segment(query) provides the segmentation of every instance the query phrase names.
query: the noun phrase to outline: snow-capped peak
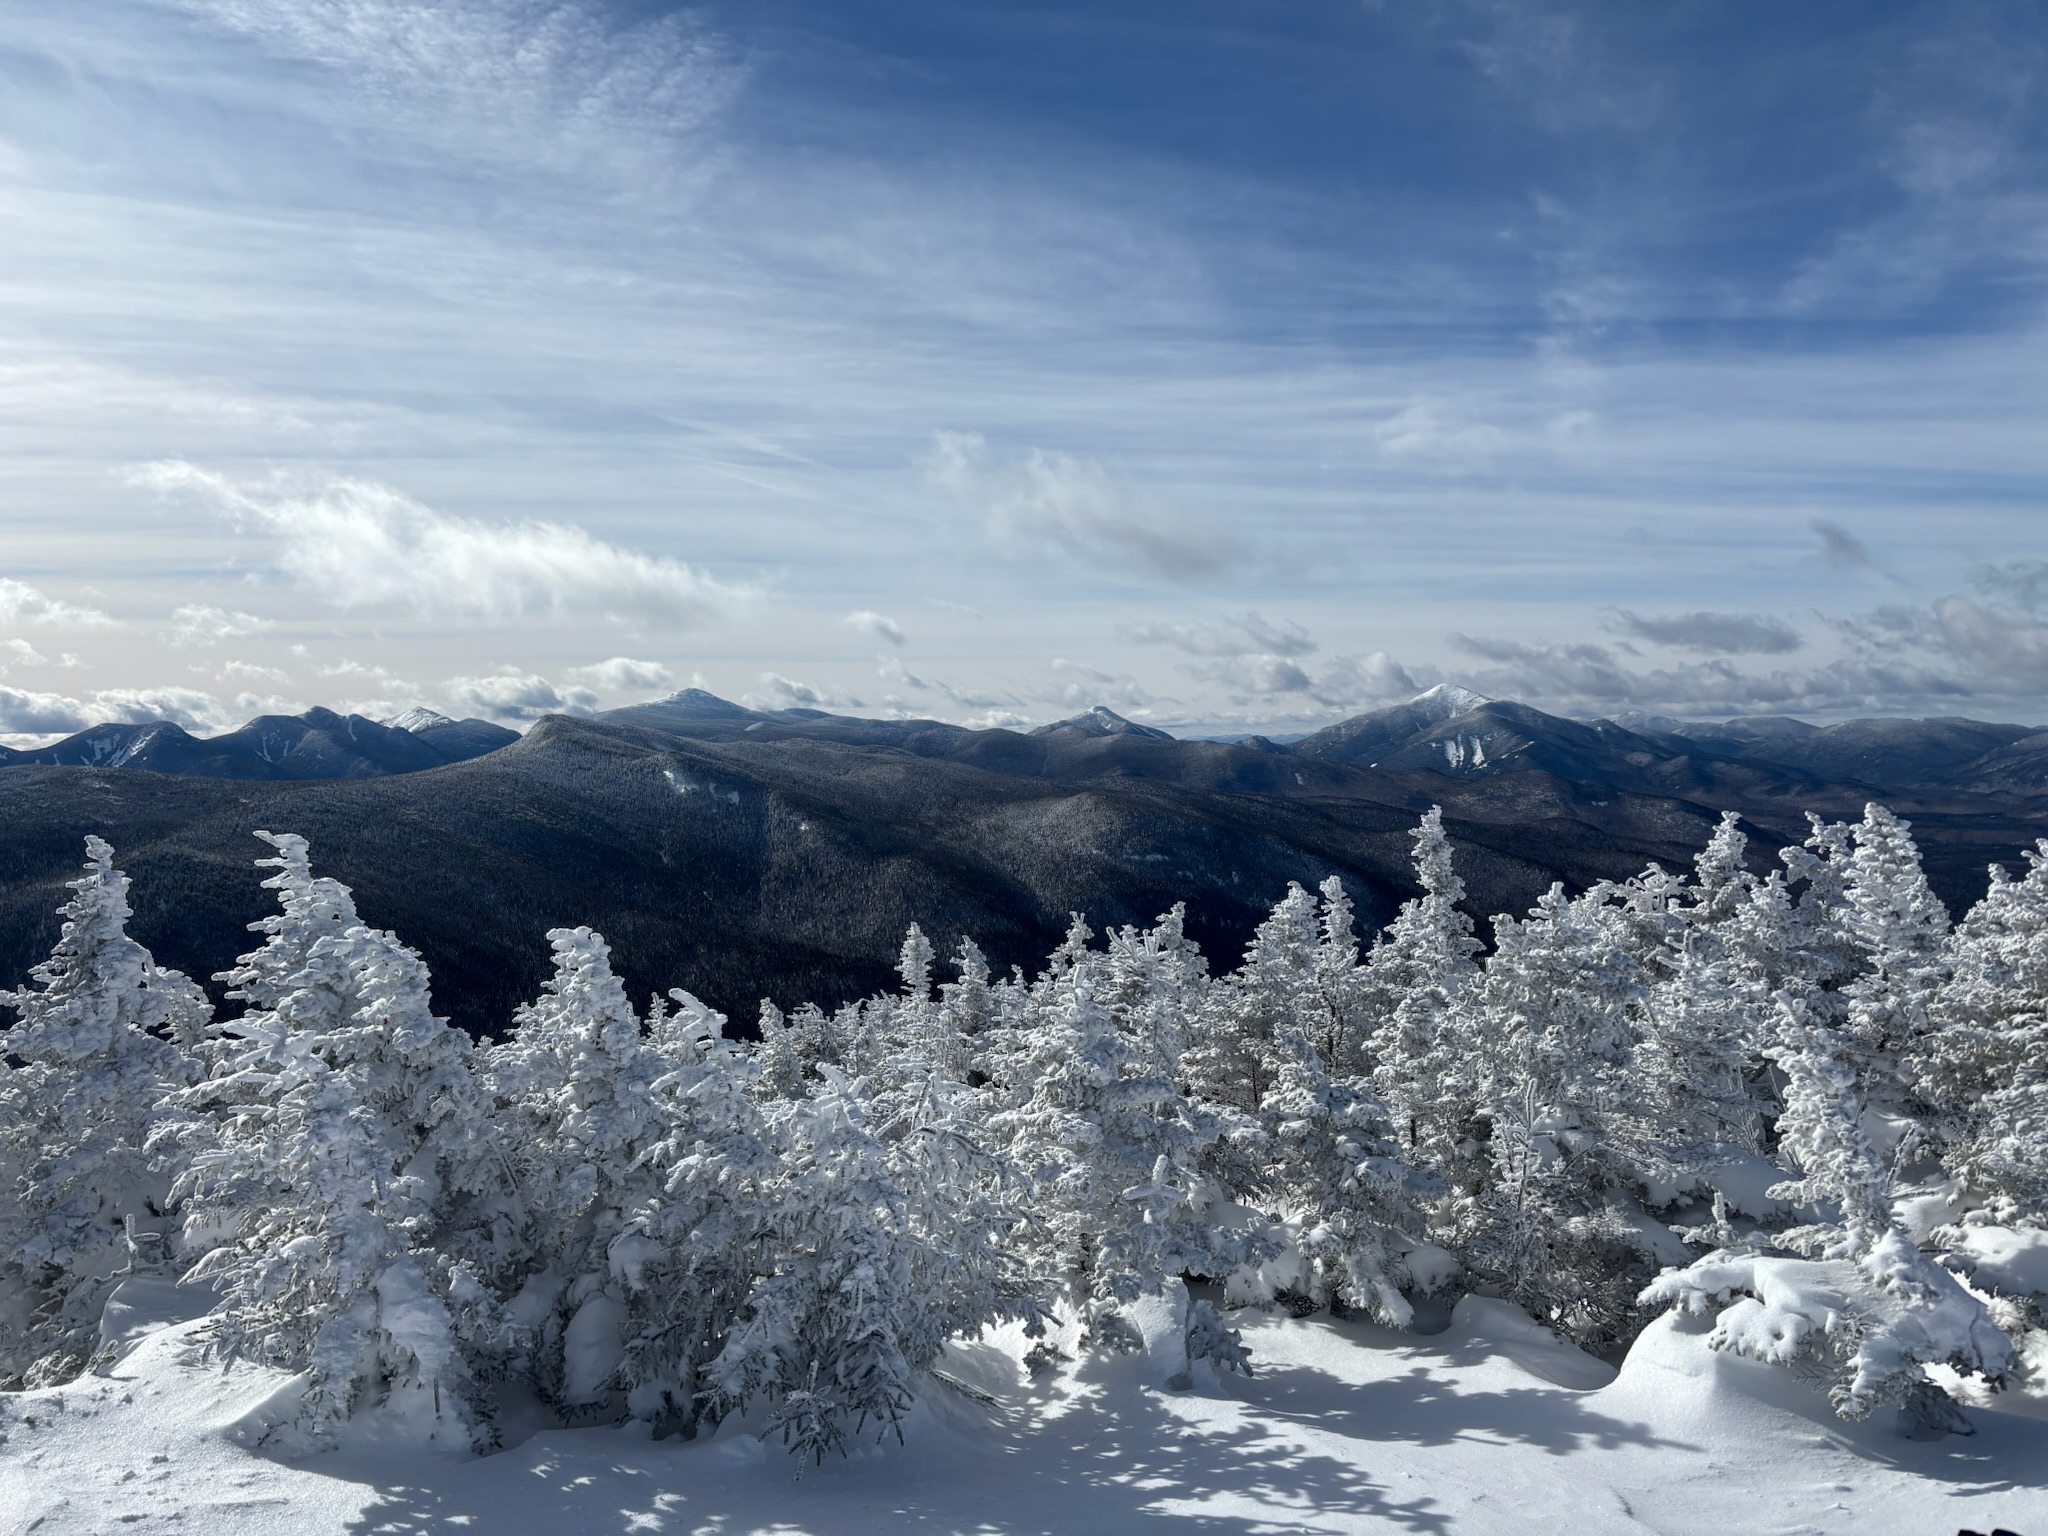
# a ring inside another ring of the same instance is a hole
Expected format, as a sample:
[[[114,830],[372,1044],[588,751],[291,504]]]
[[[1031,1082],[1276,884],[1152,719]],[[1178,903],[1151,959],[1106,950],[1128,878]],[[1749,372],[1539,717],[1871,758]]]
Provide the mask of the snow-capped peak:
[[[1411,706],[1423,708],[1434,719],[1448,719],[1492,702],[1488,697],[1456,685],[1446,683],[1436,685],[1414,697],[1410,702]]]
[[[394,729],[415,733],[432,728],[456,723],[450,717],[423,706],[416,706],[386,721],[386,725]]]

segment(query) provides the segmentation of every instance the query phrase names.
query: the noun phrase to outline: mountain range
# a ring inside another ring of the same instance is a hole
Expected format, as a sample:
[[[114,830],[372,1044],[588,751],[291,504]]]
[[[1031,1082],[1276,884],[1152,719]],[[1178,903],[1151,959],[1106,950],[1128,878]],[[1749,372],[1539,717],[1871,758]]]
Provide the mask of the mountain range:
[[[1442,804],[1476,919],[1523,910],[1555,879],[1572,887],[1690,861],[1724,808],[1743,814],[1759,869],[1807,832],[1806,813],[1853,818],[1874,797],[1911,817],[1937,890],[1956,908],[1982,894],[1988,861],[2014,863],[2048,828],[2048,733],[1968,720],[1870,720],[1819,728],[1796,721],[1572,720],[1446,688],[1290,742],[1183,740],[1099,709],[1029,732],[744,707],[695,689],[588,718],[549,716],[524,734],[421,712],[385,723],[314,710],[204,741],[171,725],[100,727],[0,766],[0,984],[13,985],[55,939],[55,909],[89,831],[108,836],[134,880],[135,932],[163,961],[205,979],[251,942],[245,927],[266,912],[253,829],[303,831],[319,867],[352,884],[368,921],[397,929],[434,967],[438,1006],[478,1033],[497,1034],[547,973],[546,927],[587,923],[605,932],[636,992],[682,984],[745,1024],[761,997],[829,1004],[885,986],[905,925],[916,920],[944,951],[971,935],[999,965],[1038,965],[1078,910],[1099,925],[1143,922],[1185,900],[1189,929],[1217,964],[1229,963],[1289,881],[1343,877],[1366,928],[1384,922],[1411,892],[1408,837],[1421,810]]]

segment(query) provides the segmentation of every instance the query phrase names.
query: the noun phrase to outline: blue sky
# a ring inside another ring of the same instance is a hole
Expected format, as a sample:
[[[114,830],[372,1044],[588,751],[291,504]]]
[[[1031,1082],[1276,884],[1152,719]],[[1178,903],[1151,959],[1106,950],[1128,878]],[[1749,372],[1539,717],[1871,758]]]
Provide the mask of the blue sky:
[[[1014,5],[762,0],[741,8],[491,0],[108,0],[91,8],[21,0],[0,22],[0,740],[161,713],[204,728],[314,702],[386,715],[415,703],[510,720],[619,703],[699,682],[733,698],[994,723],[1040,722],[1097,702],[1176,729],[1303,729],[1446,680],[1574,713],[1943,713],[2048,720],[2048,334],[2048,28],[2037,5],[1508,4],[1269,0]]]

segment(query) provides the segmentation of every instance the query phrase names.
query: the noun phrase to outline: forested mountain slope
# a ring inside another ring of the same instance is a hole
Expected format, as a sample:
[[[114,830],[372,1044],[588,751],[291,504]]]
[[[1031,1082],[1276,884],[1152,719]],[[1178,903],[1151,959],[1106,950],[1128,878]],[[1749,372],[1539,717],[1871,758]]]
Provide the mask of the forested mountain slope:
[[[107,836],[137,879],[137,934],[170,964],[204,979],[228,963],[263,904],[247,875],[257,830],[289,826],[307,833],[375,922],[400,929],[428,958],[460,1023],[493,1033],[545,972],[547,927],[590,922],[614,937],[635,992],[681,984],[744,1021],[759,998],[839,1000],[882,984],[905,926],[915,920],[944,945],[971,934],[1001,967],[1039,959],[1078,909],[1100,925],[1143,921],[1185,899],[1190,930],[1212,954],[1234,954],[1289,882],[1342,874],[1367,920],[1382,922],[1410,891],[1405,832],[1420,809],[1442,802],[1478,919],[1523,910],[1555,879],[1573,888],[1634,873],[1650,860],[1681,866],[1704,844],[1721,807],[1742,809],[1760,845],[1802,840],[1806,810],[1854,816],[1866,793],[1789,774],[1728,794],[1631,791],[1541,768],[1482,776],[1387,770],[1274,750],[1087,727],[1025,733],[798,715],[771,717],[689,695],[595,720],[547,719],[510,747],[429,771],[339,781],[265,782],[33,764],[0,771],[0,978],[15,979],[54,938],[52,910],[83,834]],[[2047,825],[2023,798],[1949,809],[1907,797],[1937,889],[1957,908],[1980,895],[1987,861],[2012,861]]]

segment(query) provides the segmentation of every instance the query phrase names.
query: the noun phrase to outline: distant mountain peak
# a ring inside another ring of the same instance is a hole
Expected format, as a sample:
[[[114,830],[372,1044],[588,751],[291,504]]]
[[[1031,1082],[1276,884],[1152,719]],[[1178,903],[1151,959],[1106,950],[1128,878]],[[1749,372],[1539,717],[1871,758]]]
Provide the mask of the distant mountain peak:
[[[414,733],[437,727],[455,724],[453,719],[439,712],[423,706],[415,706],[384,722],[390,728]]]
[[[705,719],[718,718],[749,719],[759,718],[758,713],[697,687],[690,687],[638,707]]]
[[[1424,710],[1432,719],[1446,719],[1469,712],[1494,701],[1486,696],[1460,686],[1447,683],[1441,683],[1422,692],[1409,701],[1409,706]]]
[[[1127,735],[1163,740],[1174,740],[1170,733],[1131,721],[1098,704],[1079,715],[1037,728],[1030,734],[1043,735],[1064,731],[1100,737]]]

